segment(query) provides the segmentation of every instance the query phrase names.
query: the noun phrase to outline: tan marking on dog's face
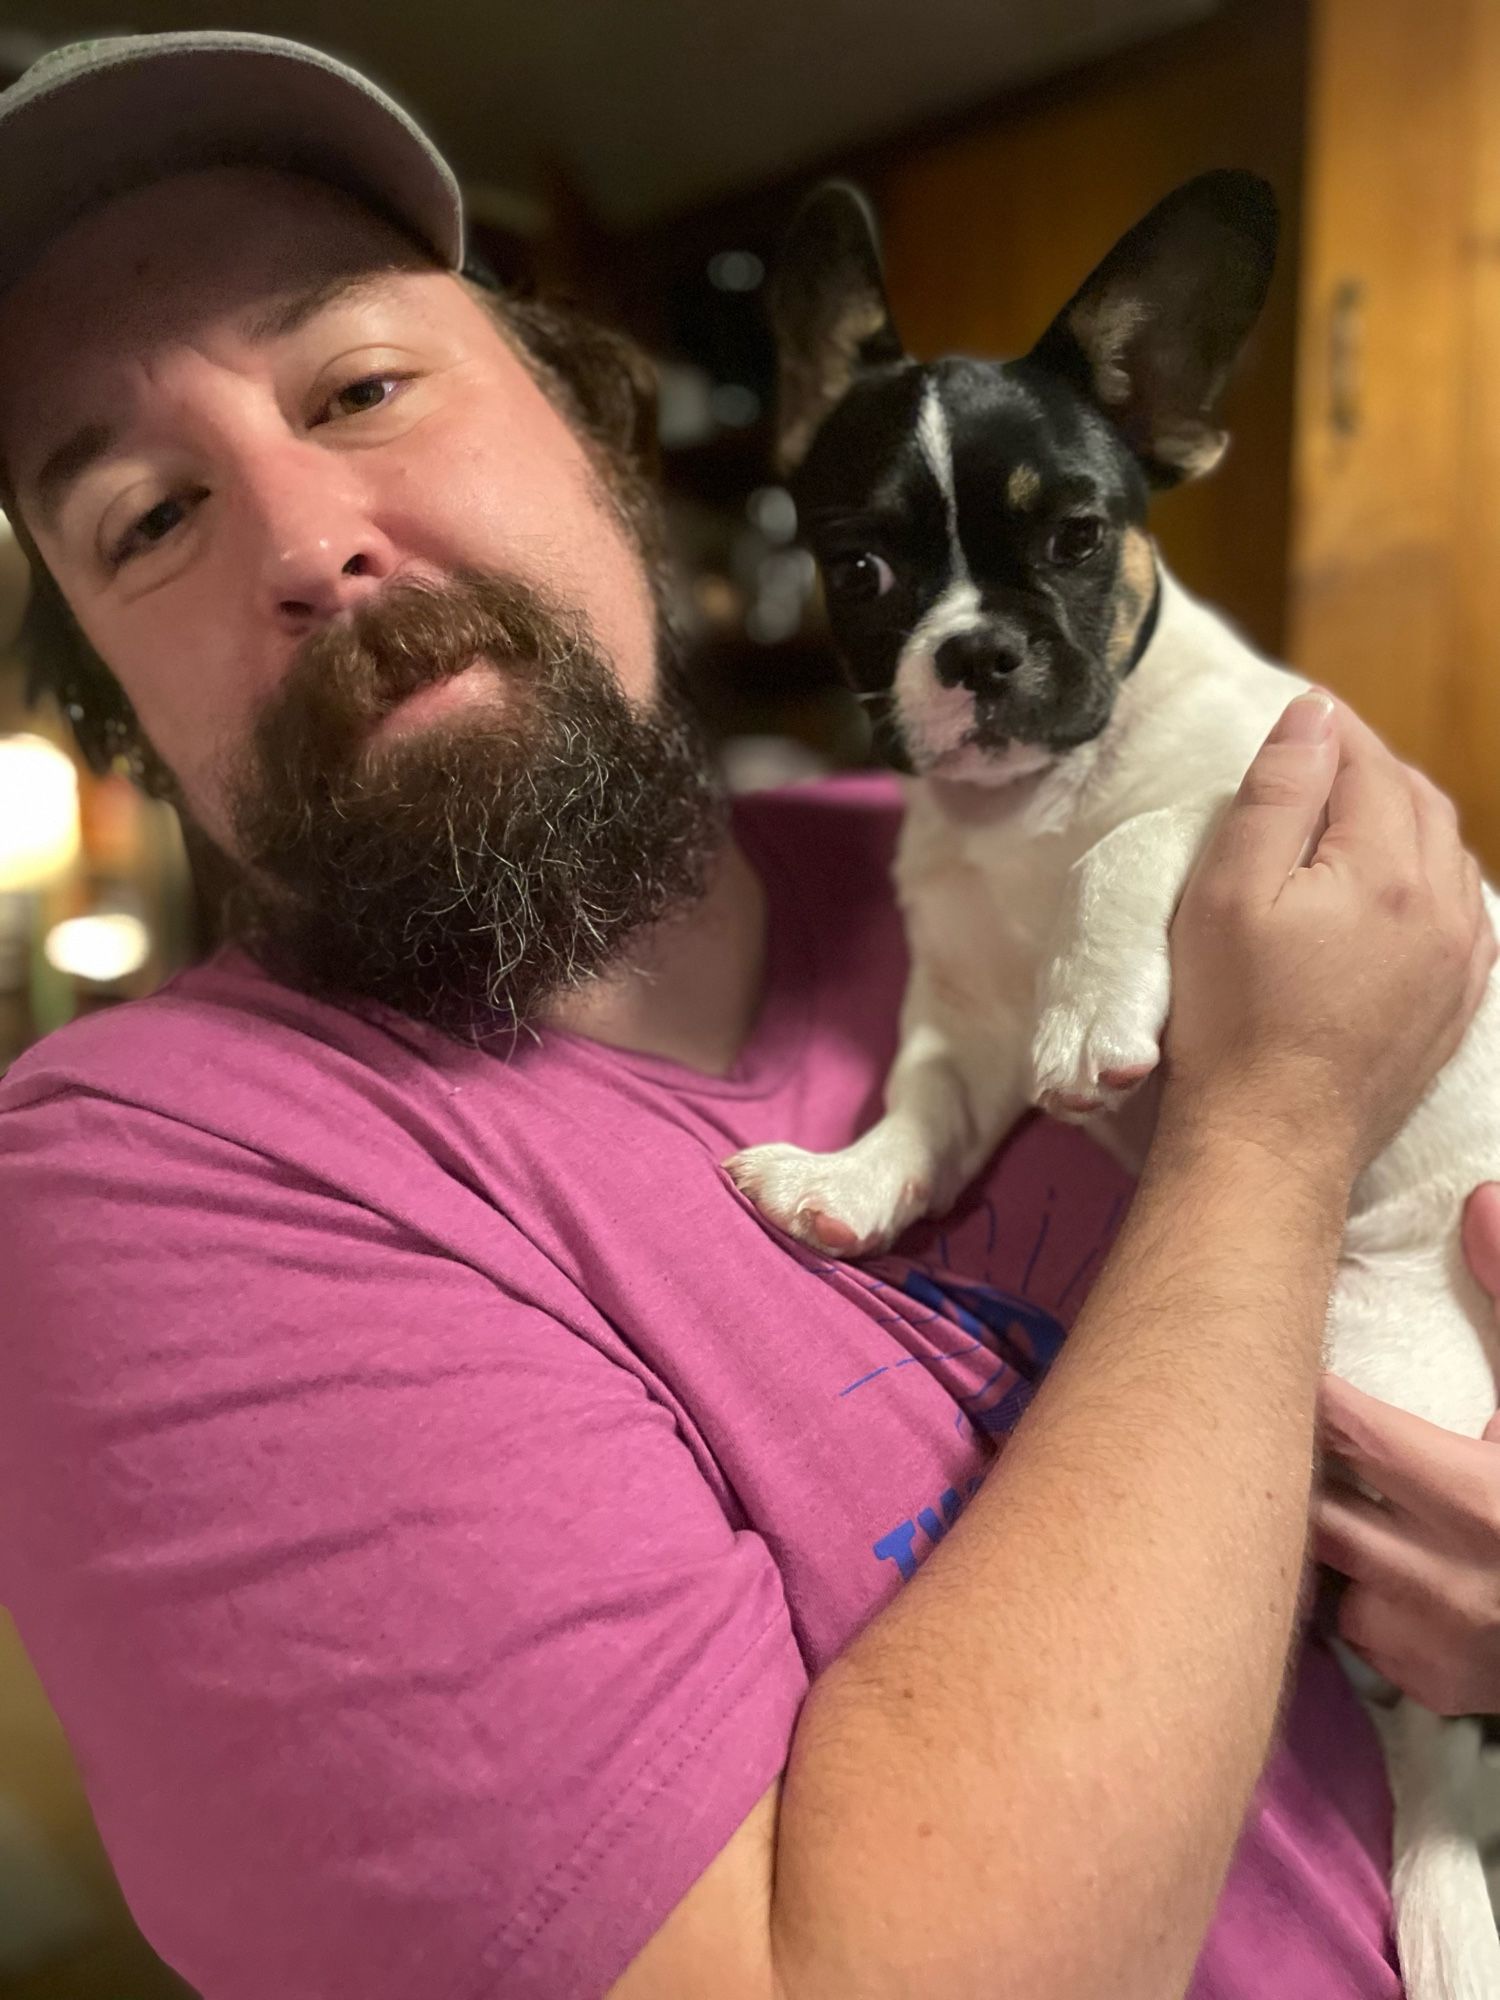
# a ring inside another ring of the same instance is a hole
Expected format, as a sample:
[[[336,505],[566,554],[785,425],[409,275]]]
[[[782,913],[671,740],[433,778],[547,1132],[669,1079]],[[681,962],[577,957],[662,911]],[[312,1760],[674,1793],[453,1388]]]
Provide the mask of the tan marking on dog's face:
[[[1007,485],[1007,498],[1012,508],[1023,510],[1030,508],[1035,502],[1041,491],[1041,478],[1036,469],[1028,465],[1019,464],[1011,471]]]
[[[1106,659],[1111,671],[1118,674],[1129,660],[1152,601],[1156,579],[1154,546],[1150,537],[1142,530],[1132,527],[1126,529],[1122,543],[1117,580],[1115,614],[1106,650]]]

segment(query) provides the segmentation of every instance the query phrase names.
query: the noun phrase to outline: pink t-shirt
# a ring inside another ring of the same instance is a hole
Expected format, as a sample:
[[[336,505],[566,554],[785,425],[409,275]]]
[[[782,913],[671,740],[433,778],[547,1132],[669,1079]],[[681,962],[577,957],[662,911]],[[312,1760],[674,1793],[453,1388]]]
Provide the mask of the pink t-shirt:
[[[1129,1194],[1121,1173],[1078,1134],[1030,1119],[952,1216],[863,1267],[823,1263],[772,1233],[721,1171],[729,1152],[768,1139],[837,1147],[870,1120],[893,1048],[904,953],[886,878],[897,807],[885,780],[852,780],[747,801],[740,833],[771,894],[770,974],[762,1014],[735,1070],[722,1081],[558,1033],[500,1060],[411,1025],[309,1003],[229,953],[143,1002],[83,1021],[29,1052],[0,1085],[0,1587],[72,1739],[104,1837],[145,1934],[211,2000],[586,2000],[617,1977],[779,1772],[808,1683],[890,1598],[958,1515],[1098,1271]],[[1371,1731],[1327,1654],[1309,1648],[1192,1992],[1196,2000],[1387,2000],[1400,1993],[1388,1939],[1388,1803]]]

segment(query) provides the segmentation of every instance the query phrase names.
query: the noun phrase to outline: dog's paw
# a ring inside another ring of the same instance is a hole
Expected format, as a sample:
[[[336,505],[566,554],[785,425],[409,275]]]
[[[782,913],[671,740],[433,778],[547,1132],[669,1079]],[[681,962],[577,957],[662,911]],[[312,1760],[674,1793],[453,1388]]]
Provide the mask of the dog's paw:
[[[883,1251],[929,1208],[930,1183],[891,1147],[861,1149],[859,1144],[837,1153],[818,1154],[787,1144],[767,1144],[743,1151],[723,1163],[738,1187],[775,1226],[822,1254],[850,1260]]]
[[[1158,977],[1144,977],[1131,983],[1132,998],[1121,1005],[1103,993],[1093,1000],[1081,993],[1059,998],[1043,1012],[1032,1048],[1033,1102],[1049,1114],[1074,1123],[1117,1108],[1156,1070],[1160,1060],[1159,1036],[1167,1005],[1165,960]]]

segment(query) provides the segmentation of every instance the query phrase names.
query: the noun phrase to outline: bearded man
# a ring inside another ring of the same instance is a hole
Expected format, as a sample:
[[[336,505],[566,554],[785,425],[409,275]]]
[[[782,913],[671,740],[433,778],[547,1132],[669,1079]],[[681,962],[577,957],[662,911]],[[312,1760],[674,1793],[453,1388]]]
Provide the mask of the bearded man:
[[[1325,1304],[1350,1182],[1457,1042],[1494,951],[1449,810],[1342,708],[1307,696],[1269,741],[1182,907],[1160,1131],[1136,1191],[1080,1134],[1028,1120],[947,1218],[865,1265],[833,1265],[772,1234],[722,1171],[726,1155],[769,1138],[836,1148],[867,1122],[894,1047],[904,954],[887,875],[899,801],[880,778],[725,804],[681,684],[636,358],[607,334],[470,282],[454,178],[416,125],[366,80],[308,48],[201,33],[86,44],[47,58],[0,101],[0,478],[36,574],[31,653],[93,756],[127,755],[228,876],[229,946],[149,999],[79,1023],[28,1052],[0,1089],[0,1587],[77,1751],[101,1829],[142,1928],[207,1999],[961,1996],[1371,2000],[1400,1992],[1388,1936],[1389,1807],[1370,1730],[1326,1648],[1297,1631]],[[1400,1519],[1406,1594],[1350,1539],[1349,1635],[1422,1698],[1500,1707],[1491,1625],[1456,1579],[1482,1540],[1497,1447],[1468,1443],[1430,1479],[1446,1527]],[[1364,1469],[1433,1444],[1345,1411],[1341,1445]],[[1483,1195],[1470,1234],[1482,1269],[1500,1233]]]

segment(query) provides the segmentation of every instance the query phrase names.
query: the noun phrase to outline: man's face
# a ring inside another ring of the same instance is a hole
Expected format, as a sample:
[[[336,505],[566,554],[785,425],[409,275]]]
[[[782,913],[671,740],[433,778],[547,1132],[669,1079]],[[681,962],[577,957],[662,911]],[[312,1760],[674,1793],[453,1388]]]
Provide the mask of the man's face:
[[[329,188],[258,169],[179,176],[118,199],[74,226],[0,308],[0,440],[23,517],[86,635],[123,685],[147,734],[206,830],[225,840],[221,760],[237,750],[309,634],[402,577],[442,580],[460,568],[510,574],[583,611],[628,696],[646,698],[655,677],[654,615],[637,558],[601,502],[583,449],[481,306],[450,274],[434,271],[382,220]],[[113,433],[107,451],[39,488],[48,459],[88,426]],[[346,280],[357,288],[304,314],[311,297]],[[469,698],[496,697],[494,678],[465,688]]]
[[[385,880],[340,881],[340,867],[387,879],[404,872],[395,827],[418,807],[442,821],[459,786],[477,848],[493,841],[487,806],[529,760],[531,731],[548,728],[554,763],[580,677],[617,756],[657,759],[661,743],[633,741],[632,730],[668,728],[659,711],[657,616],[640,558],[583,447],[481,304],[450,274],[432,270],[398,232],[335,189],[261,169],[222,169],[169,179],[115,199],[64,234],[0,306],[0,448],[20,513],[88,640],[119,680],[193,817],[228,854],[343,903],[347,892],[375,897],[360,922],[413,931],[413,911],[379,903]],[[359,855],[288,849],[274,809],[290,772],[331,826],[357,801],[368,822]],[[412,632],[430,633],[435,605],[441,633],[497,634],[469,663],[447,658],[438,677],[391,667]],[[340,769],[325,771],[313,713],[331,661],[345,696],[332,737]],[[353,981],[401,1005],[412,996],[379,973]],[[681,782],[693,758],[679,742],[659,775]],[[431,881],[421,892],[436,905],[475,886]],[[431,845],[452,845],[452,828],[433,827]],[[497,640],[521,631],[520,653]]]

